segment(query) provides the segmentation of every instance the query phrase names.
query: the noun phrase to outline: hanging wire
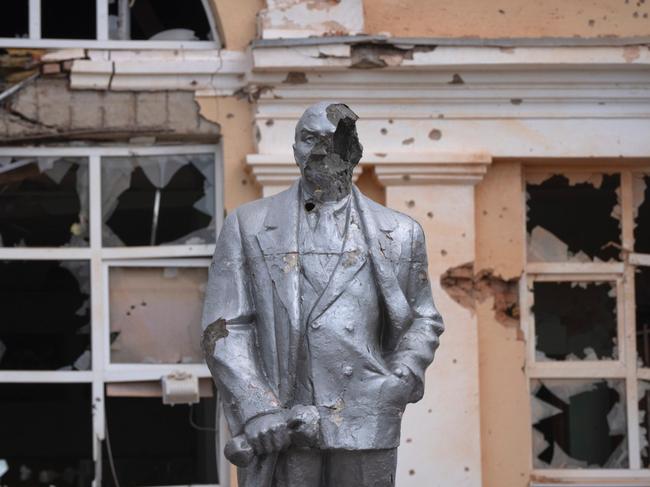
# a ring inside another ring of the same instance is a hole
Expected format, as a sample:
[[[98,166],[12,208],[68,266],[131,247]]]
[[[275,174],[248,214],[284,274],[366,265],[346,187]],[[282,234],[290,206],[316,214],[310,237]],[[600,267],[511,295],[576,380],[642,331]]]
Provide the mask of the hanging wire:
[[[199,425],[194,422],[193,414],[193,410],[194,404],[189,404],[189,422],[191,426],[195,429],[199,431],[218,432],[218,428],[213,428]]]
[[[105,437],[108,456],[111,473],[116,487],[120,487],[120,484],[116,472],[111,444],[110,442],[109,429],[107,419],[107,412],[105,402],[104,403],[104,411],[105,433]]]

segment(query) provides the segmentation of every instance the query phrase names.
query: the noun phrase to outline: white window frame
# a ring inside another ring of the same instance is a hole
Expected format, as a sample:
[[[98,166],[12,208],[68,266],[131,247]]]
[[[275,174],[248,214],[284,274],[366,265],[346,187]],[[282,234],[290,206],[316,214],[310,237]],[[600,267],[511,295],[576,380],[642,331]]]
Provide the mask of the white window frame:
[[[530,398],[530,382],[535,379],[625,379],[625,394],[629,469],[534,469],[532,445],[528,446],[530,453],[530,467],[533,479],[545,479],[531,482],[531,486],[549,487],[566,485],[590,487],[650,485],[650,469],[642,468],[639,435],[638,380],[650,378],[650,368],[637,368],[635,297],[634,277],[635,265],[650,265],[650,255],[634,254],[633,178],[633,174],[642,173],[650,174],[650,165],[621,164],[617,166],[609,164],[572,167],[568,164],[563,166],[525,165],[522,174],[522,195],[525,209],[527,176],[538,174],[602,173],[603,174],[620,174],[621,240],[624,255],[629,256],[621,262],[590,263],[558,262],[528,262],[526,253],[525,271],[520,281],[519,292],[522,330],[526,339],[526,367],[528,394]],[[610,281],[616,283],[618,357],[614,360],[588,361],[537,361],[534,319],[531,311],[532,299],[532,283],[540,282],[581,281],[595,282]],[[526,210],[523,223],[524,243],[527,247],[528,236],[526,230]]]
[[[221,43],[219,33],[212,9],[209,4],[209,0],[201,0],[210,28],[214,41],[163,41],[141,40],[109,40],[108,25],[108,0],[96,0],[96,39],[43,39],[41,35],[41,0],[29,0],[28,37],[24,38],[0,37],[0,47],[27,48],[89,48],[112,49],[221,49]]]
[[[0,247],[0,260],[87,260],[90,266],[91,308],[91,346],[92,366],[90,371],[62,371],[0,370],[0,383],[75,383],[92,385],[93,427],[93,457],[96,467],[96,474],[93,486],[100,487],[102,477],[102,450],[101,443],[105,438],[105,384],[111,382],[158,381],[165,375],[178,371],[188,372],[200,378],[211,378],[210,372],[205,364],[110,364],[110,328],[108,298],[108,271],[111,266],[168,266],[187,267],[208,266],[216,244],[194,245],[178,245],[150,247],[102,247],[101,157],[110,156],[145,156],[213,153],[215,157],[215,241],[223,221],[224,212],[223,195],[223,163],[220,145],[162,145],[158,146],[74,147],[0,147],[0,156],[30,157],[87,157],[89,180],[89,204],[90,242],[88,247],[43,248],[39,247]],[[229,437],[223,414],[219,414],[218,467],[220,484],[200,484],[204,487],[228,487],[230,467],[223,454],[223,446]]]

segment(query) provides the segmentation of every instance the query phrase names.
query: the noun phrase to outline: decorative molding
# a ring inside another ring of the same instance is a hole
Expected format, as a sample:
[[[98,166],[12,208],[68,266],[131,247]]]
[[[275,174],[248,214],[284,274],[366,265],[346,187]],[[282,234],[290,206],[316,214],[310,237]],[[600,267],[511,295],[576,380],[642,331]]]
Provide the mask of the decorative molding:
[[[252,168],[252,173],[256,180],[264,187],[268,186],[281,187],[288,186],[300,176],[300,172],[292,156],[288,154],[249,154],[246,159],[247,163]],[[354,170],[353,175],[353,181],[356,181],[362,172],[361,166],[357,166]]]
[[[154,91],[169,90],[206,91],[213,96],[229,96],[246,85],[245,76],[250,70],[250,58],[245,52],[213,49],[188,51],[178,50],[139,51],[123,50],[118,51],[98,50],[88,50],[86,58],[73,60],[70,81],[71,89],[86,89],[128,91]]]
[[[407,185],[450,184],[476,184],[481,180],[492,160],[489,155],[480,153],[470,154],[414,153],[388,153],[386,154],[370,154],[362,159],[360,165],[355,168],[353,178],[355,182],[362,171],[363,165],[372,165],[379,180],[384,186]],[[262,186],[284,187],[292,183],[300,174],[294,161],[289,154],[249,154],[246,161],[250,167],[255,178]]]

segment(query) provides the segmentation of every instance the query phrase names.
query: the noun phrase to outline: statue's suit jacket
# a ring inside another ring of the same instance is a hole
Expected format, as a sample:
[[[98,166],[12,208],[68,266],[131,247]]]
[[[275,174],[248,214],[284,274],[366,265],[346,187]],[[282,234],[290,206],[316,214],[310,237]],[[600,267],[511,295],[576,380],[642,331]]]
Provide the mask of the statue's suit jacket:
[[[349,367],[339,381],[330,376],[313,385],[321,398],[340,398],[336,403],[317,398],[323,428],[320,447],[356,450],[393,448],[398,445],[401,416],[406,403],[419,400],[423,394],[425,369],[431,362],[444,326],[433,302],[428,276],[424,236],[419,224],[407,216],[379,205],[363,195],[354,186],[351,200],[364,246],[351,248],[347,246],[325,289],[307,317],[301,309],[301,280],[298,232],[301,198],[299,180],[289,189],[276,195],[246,204],[228,215],[221,231],[210,270],[203,315],[203,326],[212,338],[204,341],[210,345],[206,359],[221,394],[224,410],[233,436],[242,433],[244,424],[256,416],[294,405],[297,368],[306,366],[301,361],[310,333],[319,333],[321,346],[341,349],[345,364],[332,364],[332,369]],[[359,296],[349,296],[354,279],[365,275],[375,282],[372,290],[378,297],[371,305],[379,305],[376,343],[355,343],[342,330],[340,322],[355,316],[365,326],[364,318],[370,315]],[[241,476],[240,485],[248,487],[270,486],[275,459],[272,455],[255,461]],[[397,397],[384,387],[396,365],[412,374],[415,385],[410,397]],[[344,299],[360,303],[359,309],[350,308]]]

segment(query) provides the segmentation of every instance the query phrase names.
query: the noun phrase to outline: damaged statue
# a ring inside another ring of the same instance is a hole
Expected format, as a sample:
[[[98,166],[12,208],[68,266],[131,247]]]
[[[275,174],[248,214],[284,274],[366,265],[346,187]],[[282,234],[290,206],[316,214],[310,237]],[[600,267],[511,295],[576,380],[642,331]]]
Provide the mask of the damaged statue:
[[[293,151],[302,176],[285,192],[241,206],[228,216],[220,233],[210,271],[203,315],[203,344],[206,360],[220,392],[233,439],[225,446],[226,457],[238,467],[239,487],[393,487],[402,415],[406,405],[423,398],[425,369],[432,361],[444,326],[433,301],[428,277],[424,235],[418,222],[365,198],[352,182],[353,170],[363,155],[356,129],[357,115],[345,104],[322,102],[308,108],[297,123]]]

